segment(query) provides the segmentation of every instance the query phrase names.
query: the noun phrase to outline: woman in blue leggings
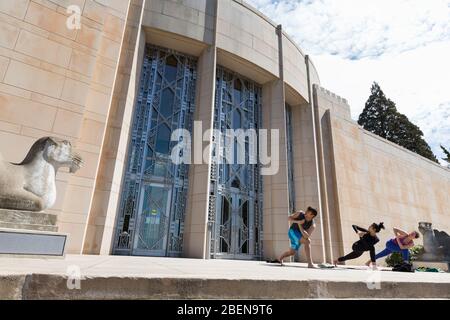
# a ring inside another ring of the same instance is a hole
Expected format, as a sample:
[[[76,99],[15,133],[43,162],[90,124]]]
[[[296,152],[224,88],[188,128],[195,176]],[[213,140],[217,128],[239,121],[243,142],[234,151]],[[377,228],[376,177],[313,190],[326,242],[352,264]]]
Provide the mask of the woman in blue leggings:
[[[386,242],[386,248],[375,256],[375,260],[389,255],[394,252],[401,252],[404,261],[407,262],[409,261],[409,249],[413,247],[414,243],[413,239],[419,238],[419,233],[416,231],[411,232],[409,234],[402,230],[395,228],[393,229],[395,238],[391,239]],[[366,265],[370,265],[371,261],[367,261]]]

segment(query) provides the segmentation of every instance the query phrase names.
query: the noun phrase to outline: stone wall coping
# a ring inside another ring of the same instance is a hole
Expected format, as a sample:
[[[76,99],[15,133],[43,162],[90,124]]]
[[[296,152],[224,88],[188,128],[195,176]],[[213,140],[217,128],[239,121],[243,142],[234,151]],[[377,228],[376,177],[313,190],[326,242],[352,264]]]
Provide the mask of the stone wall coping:
[[[337,102],[343,103],[347,105],[349,105],[347,99],[344,98],[324,88],[317,84],[313,84],[314,87],[319,91],[337,100],[339,101]]]

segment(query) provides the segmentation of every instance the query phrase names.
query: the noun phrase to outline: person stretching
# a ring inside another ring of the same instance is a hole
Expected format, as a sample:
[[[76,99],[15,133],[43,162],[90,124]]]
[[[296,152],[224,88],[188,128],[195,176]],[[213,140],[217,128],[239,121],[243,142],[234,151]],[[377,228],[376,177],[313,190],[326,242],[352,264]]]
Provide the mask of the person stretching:
[[[343,257],[341,257],[334,261],[335,266],[337,266],[338,262],[343,262],[347,260],[355,259],[361,256],[364,252],[369,251],[371,259],[375,267],[376,263],[375,256],[375,244],[379,242],[379,239],[376,234],[382,230],[380,229],[384,229],[384,225],[382,221],[380,224],[373,223],[367,230],[363,228],[353,225],[352,226],[355,232],[359,235],[360,239],[352,245],[352,252]]]
[[[290,241],[290,248],[286,252],[282,253],[280,257],[274,260],[268,261],[270,263],[279,263],[283,266],[283,260],[288,257],[294,255],[300,248],[301,244],[305,244],[305,252],[307,257],[308,263],[308,268],[314,268],[311,253],[310,237],[315,228],[315,224],[314,219],[317,215],[317,210],[311,207],[308,207],[305,213],[301,211],[294,213],[287,218],[291,224],[288,232],[288,236]]]
[[[419,234],[417,231],[413,231],[409,234],[402,230],[393,227],[393,231],[396,238],[391,239],[386,242],[386,248],[375,256],[375,260],[389,255],[394,252],[401,252],[403,260],[406,262],[409,262],[409,249],[413,247],[414,243],[413,239],[419,238]],[[371,261],[367,261],[365,265],[370,265]]]

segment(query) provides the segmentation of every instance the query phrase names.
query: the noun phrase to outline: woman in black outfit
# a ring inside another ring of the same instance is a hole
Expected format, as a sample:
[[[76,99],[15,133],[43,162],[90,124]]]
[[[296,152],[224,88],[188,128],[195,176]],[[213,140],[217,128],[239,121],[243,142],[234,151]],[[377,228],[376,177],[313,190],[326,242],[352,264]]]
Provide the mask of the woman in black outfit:
[[[355,232],[359,234],[360,240],[354,243],[352,247],[352,252],[343,257],[341,257],[334,261],[335,266],[339,262],[343,262],[347,260],[355,259],[359,257],[366,251],[370,251],[370,256],[373,266],[377,265],[376,264],[375,255],[375,245],[379,240],[376,234],[382,229],[384,229],[384,225],[382,221],[380,224],[373,223],[367,230],[363,228],[353,225],[352,226]]]

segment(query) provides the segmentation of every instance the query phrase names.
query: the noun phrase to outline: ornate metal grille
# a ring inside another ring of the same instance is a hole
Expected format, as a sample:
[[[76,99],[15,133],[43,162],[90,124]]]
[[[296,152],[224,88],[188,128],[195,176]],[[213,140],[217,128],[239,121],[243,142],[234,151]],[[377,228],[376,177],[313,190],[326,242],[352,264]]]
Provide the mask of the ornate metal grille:
[[[195,105],[196,59],[173,51],[153,46],[147,46],[143,63],[138,95],[135,105],[126,172],[125,172],[114,245],[114,254],[122,254],[179,256],[182,251],[184,220],[188,183],[188,164],[175,165],[170,158],[171,150],[179,141],[171,141],[171,134],[174,130],[183,128],[191,131]]]
[[[293,145],[292,140],[293,136],[292,129],[292,111],[290,105],[286,104],[286,128],[287,140],[286,138],[287,144],[287,159],[288,181],[289,203],[289,212],[291,213],[296,210],[295,201],[295,191],[294,170]]]
[[[262,180],[260,174],[260,167],[257,160],[249,150],[249,139],[242,148],[245,152],[245,163],[236,163],[237,157],[237,142],[233,140],[234,158],[232,163],[226,162],[225,158],[230,149],[221,137],[214,136],[212,145],[213,155],[210,180],[211,186],[209,213],[209,222],[212,227],[211,234],[211,255],[216,258],[257,259],[262,255],[261,241],[262,221]],[[261,88],[257,84],[223,68],[218,66],[217,69],[214,128],[220,130],[223,136],[227,137],[227,129],[258,130],[261,122]]]

